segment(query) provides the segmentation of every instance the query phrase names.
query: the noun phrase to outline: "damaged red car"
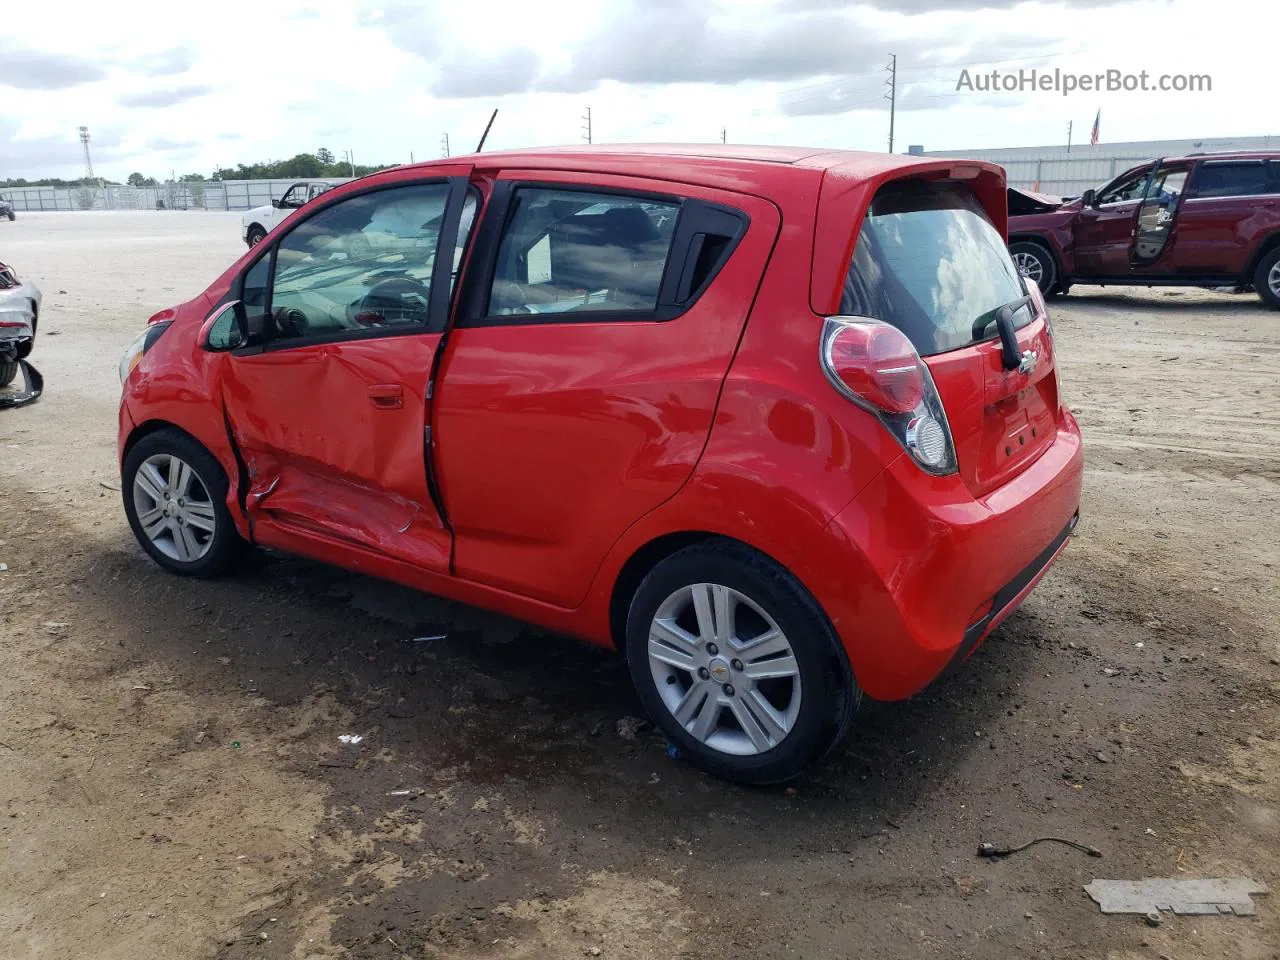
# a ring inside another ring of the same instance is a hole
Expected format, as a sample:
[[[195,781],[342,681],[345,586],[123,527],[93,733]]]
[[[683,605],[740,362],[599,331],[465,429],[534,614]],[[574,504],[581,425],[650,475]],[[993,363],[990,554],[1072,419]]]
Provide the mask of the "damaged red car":
[[[1222,287],[1242,292],[1252,289],[1268,307],[1280,309],[1280,153],[1238,153],[1187,156],[1147,162],[1072,200],[1064,201],[1014,189],[1009,190],[1009,248],[1021,272],[1046,294],[1067,292],[1073,284]]]
[[[193,300],[154,316],[123,360],[119,447],[125,513],[141,546],[168,571],[202,577],[227,571],[250,544],[299,554],[501,612],[624,652],[642,704],[684,754],[712,773],[751,783],[789,779],[839,741],[861,697],[904,699],[965,658],[1026,596],[1068,541],[1078,517],[1083,458],[1080,432],[1060,393],[1053,331],[1038,289],[1024,284],[1006,249],[1005,179],[996,165],[783,148],[618,147],[492,153],[397,168],[344,184],[306,204]]]

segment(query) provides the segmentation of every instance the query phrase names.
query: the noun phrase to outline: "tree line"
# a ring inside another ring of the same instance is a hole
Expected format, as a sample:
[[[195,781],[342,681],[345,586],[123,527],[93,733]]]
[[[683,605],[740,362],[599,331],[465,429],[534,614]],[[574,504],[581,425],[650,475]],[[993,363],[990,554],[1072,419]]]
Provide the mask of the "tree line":
[[[178,177],[176,181],[185,183],[230,180],[283,179],[332,179],[362,176],[395,166],[395,164],[368,165],[351,163],[335,157],[327,148],[321,148],[314,153],[300,153],[286,160],[270,160],[219,168],[208,176],[201,173],[187,173]],[[34,186],[67,187],[118,185],[118,181],[99,178],[92,179],[85,178],[75,179],[47,178],[32,180],[18,178],[0,181],[0,186],[11,187]],[[129,185],[137,187],[157,186],[164,182],[174,182],[168,179],[160,180],[135,171],[129,175],[126,181]]]

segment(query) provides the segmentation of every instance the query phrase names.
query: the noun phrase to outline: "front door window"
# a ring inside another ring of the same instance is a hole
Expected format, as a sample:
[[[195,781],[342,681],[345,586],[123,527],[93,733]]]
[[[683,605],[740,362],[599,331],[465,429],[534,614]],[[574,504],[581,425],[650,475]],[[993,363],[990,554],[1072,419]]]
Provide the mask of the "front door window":
[[[1142,199],[1144,195],[1151,172],[1151,168],[1147,168],[1124,178],[1106,187],[1098,194],[1097,201],[1099,206],[1110,204],[1125,203]]]
[[[327,208],[299,224],[279,242],[269,302],[268,338],[280,340],[307,340],[383,328],[426,327],[428,320],[431,284],[437,245],[450,188],[445,182],[401,187],[358,195]]]
[[[280,209],[295,209],[304,205],[308,198],[306,184],[295,184],[288,189],[278,204]]]

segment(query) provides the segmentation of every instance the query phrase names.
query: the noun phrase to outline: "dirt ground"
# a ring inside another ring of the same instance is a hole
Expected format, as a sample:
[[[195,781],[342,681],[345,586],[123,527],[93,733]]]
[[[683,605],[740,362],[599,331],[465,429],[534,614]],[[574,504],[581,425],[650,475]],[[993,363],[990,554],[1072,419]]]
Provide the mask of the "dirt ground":
[[[1280,958],[1280,451],[1280,318],[1253,299],[1199,291],[1079,290],[1053,304],[1066,393],[1086,432],[1089,467],[1080,530],[1057,567],[966,667],[910,702],[866,705],[841,752],[788,789],[751,790],[719,783],[666,756],[660,737],[621,738],[617,721],[639,713],[622,665],[608,654],[498,617],[306,561],[269,556],[235,579],[189,583],[160,572],[133,543],[120,506],[115,450],[118,356],[149,314],[200,291],[241,250],[236,214],[142,213],[24,215],[0,228],[0,257],[43,286],[46,306],[33,359],[46,377],[46,397],[0,419],[0,957],[114,960],[174,958],[635,958]],[[1272,887],[1253,917],[1170,917],[1152,929],[1136,916],[1103,916],[1081,889],[1092,878],[1249,876]],[[979,842],[1012,843],[1048,833],[1099,846],[1102,860],[1050,843],[994,863],[975,856]]]

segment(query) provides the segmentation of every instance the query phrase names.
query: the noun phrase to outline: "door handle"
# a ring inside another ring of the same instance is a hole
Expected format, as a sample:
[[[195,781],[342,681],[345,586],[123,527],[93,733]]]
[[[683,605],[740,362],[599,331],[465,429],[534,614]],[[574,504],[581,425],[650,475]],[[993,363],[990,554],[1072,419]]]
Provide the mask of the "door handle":
[[[370,400],[377,409],[400,409],[403,405],[403,389],[401,385],[395,384],[381,384],[370,386],[367,392]]]

